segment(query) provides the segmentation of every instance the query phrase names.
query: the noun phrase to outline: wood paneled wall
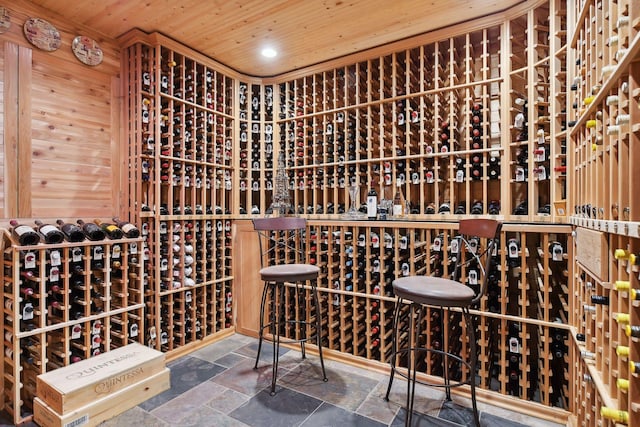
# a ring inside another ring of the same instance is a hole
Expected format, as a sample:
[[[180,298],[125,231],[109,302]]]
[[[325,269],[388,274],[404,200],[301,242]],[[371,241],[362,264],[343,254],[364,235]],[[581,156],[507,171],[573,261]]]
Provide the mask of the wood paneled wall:
[[[18,0],[7,5],[11,18],[11,26],[7,33],[0,34],[0,134],[2,138],[0,165],[3,179],[0,183],[0,218],[79,218],[106,217],[125,213],[120,209],[127,204],[120,200],[121,173],[126,159],[120,156],[121,128],[120,52],[117,43],[87,28],[80,27],[26,1]],[[29,44],[23,34],[23,24],[29,17],[40,17],[52,23],[60,33],[63,45],[54,52],[45,52]],[[71,50],[72,39],[78,35],[85,35],[97,40],[104,52],[104,62],[93,68],[83,64],[76,59]]]
[[[4,44],[0,43],[0,100],[5,100],[4,69]],[[0,152],[4,153],[5,130],[4,132],[5,124],[5,102],[0,102]],[[0,188],[4,190],[5,176],[5,155],[0,155]],[[4,217],[5,207],[5,198],[4,191],[0,191],[0,217]]]

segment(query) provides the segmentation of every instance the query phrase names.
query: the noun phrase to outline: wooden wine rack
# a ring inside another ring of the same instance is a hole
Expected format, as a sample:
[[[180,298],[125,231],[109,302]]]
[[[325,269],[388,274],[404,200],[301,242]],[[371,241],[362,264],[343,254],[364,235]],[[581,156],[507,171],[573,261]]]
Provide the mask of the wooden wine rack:
[[[140,225],[147,245],[146,343],[176,356],[211,338],[235,329],[232,297],[240,287],[243,309],[254,310],[255,290],[249,290],[250,274],[231,263],[231,249],[252,264],[257,253],[245,253],[243,240],[233,235],[239,220],[269,213],[278,153],[284,153],[294,212],[312,219],[307,232],[308,260],[322,267],[319,284],[323,298],[323,341],[329,350],[383,364],[390,349],[390,321],[395,299],[389,292],[390,280],[403,274],[448,274],[447,256],[435,263],[434,239],[442,234],[445,251],[455,230],[454,220],[471,215],[485,215],[519,222],[505,227],[489,294],[474,313],[478,316],[482,387],[510,402],[536,401],[554,417],[572,406],[567,380],[574,374],[568,364],[573,347],[567,345],[570,304],[563,296],[570,292],[572,246],[569,226],[549,224],[564,221],[571,168],[567,172],[566,129],[567,49],[566,2],[554,0],[513,8],[500,16],[402,42],[399,47],[269,79],[250,79],[160,35],[134,31],[121,38],[127,98],[130,219]],[[373,187],[382,199],[391,200],[398,190],[408,202],[408,211],[392,222],[363,222],[336,221],[348,206],[347,186],[357,183],[361,195]],[[425,319],[425,341],[441,341],[442,346],[467,346],[458,313],[430,310]],[[292,314],[303,316],[309,300],[286,294]],[[424,374],[438,375],[437,361],[425,359]],[[550,248],[556,241],[562,249],[562,260],[553,260]],[[510,259],[506,247],[511,238],[521,246]],[[297,338],[315,331],[287,330],[282,333]],[[193,267],[185,270],[185,256],[193,251]],[[372,232],[378,234],[378,247],[372,248]],[[385,248],[385,233],[390,237],[391,247]],[[243,282],[235,283],[232,267]],[[450,212],[437,212],[446,202]],[[365,237],[364,246],[357,246],[360,235]]]
[[[32,418],[37,375],[68,365],[78,358],[84,359],[134,342],[143,342],[143,332],[145,327],[143,278],[145,273],[142,260],[142,238],[54,244],[39,244],[35,246],[19,246],[6,230],[2,230],[3,269],[1,273],[3,312],[1,324],[4,335],[4,351],[2,368],[3,406],[12,417],[15,424],[26,422]],[[27,294],[25,289],[30,289],[33,293]]]
[[[572,374],[570,336],[571,259],[573,255],[571,228],[565,225],[530,225],[525,232],[518,224],[504,224],[498,249],[493,255],[487,294],[472,311],[478,325],[479,386],[491,393],[492,401],[502,398],[517,406],[521,402],[536,402],[542,405],[538,409],[551,418],[562,419],[562,410],[569,410],[571,397],[569,379]],[[310,220],[304,241],[307,257],[303,260],[285,251],[276,253],[271,261],[275,263],[304,261],[320,267],[318,286],[322,303],[322,337],[324,349],[373,364],[386,364],[391,350],[391,330],[395,298],[390,284],[395,278],[407,275],[448,276],[457,224],[449,222],[359,222]],[[469,348],[460,312],[431,307],[423,319],[412,319],[422,323],[423,336],[417,338],[420,343],[437,348],[445,348],[465,354]],[[285,309],[291,318],[305,318],[310,312],[308,295],[297,295],[291,287],[285,294]],[[443,365],[437,354],[430,354],[421,363],[421,371],[426,375],[443,376]],[[283,327],[281,335],[296,339],[316,333],[310,324],[306,330]],[[483,272],[468,267],[461,278],[473,287],[483,279]],[[453,364],[449,370],[459,377],[467,374]]]
[[[560,221],[566,214],[564,210],[556,211],[551,205],[566,205],[565,130],[564,112],[566,36],[566,7],[562,1],[540,2],[529,10],[516,13],[504,22],[451,36],[375,58],[295,78],[279,84],[279,140],[287,155],[290,186],[294,191],[294,205],[298,213],[317,215],[341,214],[347,207],[346,187],[355,182],[363,194],[374,188],[381,199],[391,200],[399,190],[410,203],[408,212],[411,217],[449,219],[471,214],[499,216],[519,221]],[[439,212],[444,203],[450,210]]]
[[[237,81],[228,74],[226,69],[158,34],[149,36],[135,31],[124,37],[123,69],[127,80],[128,154],[131,164],[128,178],[130,183],[131,219],[140,225],[145,242],[147,291],[145,295],[147,327],[145,334],[146,344],[175,357],[223,332],[233,332],[233,312],[231,226],[231,215],[238,203],[237,150],[237,123],[251,124],[251,120],[238,120],[235,97]]]
[[[634,196],[634,184],[640,177],[637,149],[640,138],[640,7],[636,1],[619,0],[615,1],[568,1],[568,36],[567,67],[570,89],[567,99],[568,138],[570,142],[571,197],[573,201],[571,221],[576,227],[575,291],[573,295],[575,311],[572,322],[576,327],[573,343],[578,374],[573,393],[577,426],[612,426],[618,424],[640,425],[640,391],[637,373],[631,371],[629,363],[640,360],[640,345],[637,338],[627,336],[626,327],[640,324],[640,310],[630,290],[617,290],[617,281],[629,282],[630,289],[638,289],[638,267],[632,261],[614,258],[618,248],[636,254],[640,249],[640,199]],[[603,407],[625,412],[627,420],[614,420],[601,412]]]

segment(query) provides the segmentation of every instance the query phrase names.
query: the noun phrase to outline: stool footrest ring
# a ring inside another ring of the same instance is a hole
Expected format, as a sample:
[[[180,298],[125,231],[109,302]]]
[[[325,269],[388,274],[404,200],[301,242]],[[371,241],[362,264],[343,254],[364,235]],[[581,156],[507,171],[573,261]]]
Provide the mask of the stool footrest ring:
[[[471,363],[462,359],[461,357],[453,353],[431,348],[419,347],[412,347],[398,350],[389,357],[393,358],[400,354],[406,354],[410,352],[414,352],[418,353],[422,352],[427,353],[434,353],[439,354],[447,358],[455,360],[461,364],[466,366],[469,372],[469,375],[476,374],[471,372]],[[432,387],[449,388],[459,387],[465,385],[470,385],[470,379],[463,381],[457,381],[453,383],[445,384],[433,383],[425,381],[420,381],[416,380],[416,383]],[[408,379],[407,373],[402,372],[408,368],[405,368],[397,366],[393,366],[390,368],[403,378]]]

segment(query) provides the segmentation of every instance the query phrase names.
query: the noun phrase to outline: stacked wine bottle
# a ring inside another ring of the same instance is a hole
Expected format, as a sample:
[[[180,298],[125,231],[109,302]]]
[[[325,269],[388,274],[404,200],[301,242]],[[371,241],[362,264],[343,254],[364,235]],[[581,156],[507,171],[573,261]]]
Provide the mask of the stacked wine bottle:
[[[143,335],[138,332],[143,325],[143,268],[140,260],[142,244],[138,227],[128,222],[115,218],[108,222],[103,220],[68,222],[59,218],[54,224],[35,219],[33,225],[11,219],[9,229],[3,234],[4,244],[2,278],[2,299],[5,312],[3,327],[5,342],[4,372],[11,384],[6,384],[9,404],[5,406],[17,422],[30,411],[35,391],[35,379],[37,375],[133,342],[140,342]]]

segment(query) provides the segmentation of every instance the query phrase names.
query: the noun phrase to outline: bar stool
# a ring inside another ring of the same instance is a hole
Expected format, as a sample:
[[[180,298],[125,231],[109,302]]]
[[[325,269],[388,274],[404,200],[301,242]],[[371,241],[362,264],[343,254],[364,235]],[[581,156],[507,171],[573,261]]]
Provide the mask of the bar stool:
[[[305,343],[315,336],[322,370],[323,381],[327,382],[321,343],[321,313],[317,285],[319,270],[317,266],[298,262],[305,257],[303,248],[306,219],[296,217],[253,218],[254,229],[259,233],[261,270],[260,275],[264,285],[261,301],[260,314],[259,344],[254,369],[258,368],[263,339],[273,341],[273,353],[271,395],[275,395],[275,388],[277,375],[280,343],[300,343],[302,358],[306,358]],[[300,312],[294,310],[295,319],[287,315],[285,292],[286,284],[294,284],[289,288],[293,290],[296,305],[300,303],[300,294],[305,302],[305,284],[310,280],[311,300],[315,313],[315,320],[309,320],[309,314],[304,309],[303,318],[298,317]],[[287,338],[281,340],[282,329],[290,324],[301,328],[299,339]],[[269,323],[264,324],[266,303],[269,293],[271,293]],[[307,329],[311,324],[315,324],[315,334],[307,337]],[[269,329],[271,338],[264,337],[264,329]],[[275,262],[270,257],[275,257]]]
[[[451,246],[458,245],[452,271],[452,279],[427,276],[414,276],[398,278],[391,283],[397,299],[393,322],[392,352],[390,359],[391,369],[388,387],[385,398],[388,402],[394,376],[397,370],[396,363],[398,354],[407,354],[407,393],[405,425],[410,427],[412,419],[416,380],[416,361],[421,353],[434,353],[442,355],[444,384],[421,382],[426,385],[445,388],[447,401],[451,400],[450,388],[470,384],[474,421],[476,426],[480,426],[476,400],[475,384],[477,357],[476,351],[475,328],[468,309],[477,304],[486,291],[493,249],[497,243],[502,225],[501,222],[489,219],[468,219],[459,221],[459,237],[451,240]],[[407,348],[398,348],[400,316],[406,300],[410,305],[406,313],[410,319],[415,319],[414,314],[418,311],[415,336],[419,337],[421,333],[420,326],[426,306],[458,309],[462,311],[468,333],[470,360],[464,360],[461,356],[440,349],[420,347],[409,338]],[[473,264],[484,270],[483,278],[479,281],[479,289],[477,293],[469,286],[457,280],[462,275],[467,277],[466,268]],[[448,369],[448,360],[453,360],[468,368],[468,380],[451,382]],[[484,251],[479,251],[483,245],[481,239],[485,239]],[[405,376],[403,372],[398,372],[400,376]]]

